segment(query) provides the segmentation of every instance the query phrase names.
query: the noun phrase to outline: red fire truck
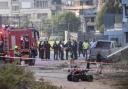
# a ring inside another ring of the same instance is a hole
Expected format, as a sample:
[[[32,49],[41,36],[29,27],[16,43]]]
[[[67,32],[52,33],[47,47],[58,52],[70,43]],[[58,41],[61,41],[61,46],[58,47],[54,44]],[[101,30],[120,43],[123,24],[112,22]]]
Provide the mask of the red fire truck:
[[[11,57],[13,57],[8,59],[11,61],[13,61],[15,56],[14,54],[15,50],[15,47],[18,47],[19,51],[21,54],[21,58],[22,58],[21,60],[30,65],[34,65],[35,62],[32,61],[35,60],[30,58],[29,60],[29,56],[30,48],[33,46],[37,48],[37,42],[39,38],[39,34],[37,30],[33,28],[11,28],[7,27],[5,28],[0,28],[0,56],[4,56],[6,55]]]

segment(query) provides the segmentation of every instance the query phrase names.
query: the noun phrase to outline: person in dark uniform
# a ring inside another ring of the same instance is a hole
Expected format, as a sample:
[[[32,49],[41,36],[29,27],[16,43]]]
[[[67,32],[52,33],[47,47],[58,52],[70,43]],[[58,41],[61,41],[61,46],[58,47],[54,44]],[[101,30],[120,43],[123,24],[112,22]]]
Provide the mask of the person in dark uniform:
[[[41,54],[40,52],[41,58],[41,59],[45,59],[46,58],[45,54],[46,46],[46,42],[44,41],[42,45],[41,43],[41,52],[40,50]]]
[[[77,59],[77,43],[74,39],[72,45],[72,57],[73,59]]]
[[[54,49],[54,60],[58,60],[58,51],[59,47],[57,43],[55,41],[52,48]]]
[[[47,40],[45,46],[46,47],[45,51],[45,55],[46,59],[50,59],[50,48],[51,46],[48,42]]]
[[[59,45],[59,58],[62,60],[64,60],[64,45],[61,40],[58,45]]]
[[[42,54],[41,50],[42,52],[41,46],[42,48],[42,41],[40,41],[39,46],[39,50],[38,48],[39,52],[39,58],[41,58],[41,52]]]
[[[83,42],[81,41],[79,41],[78,48],[79,58],[81,53],[82,55],[83,53],[83,45],[82,47]]]
[[[71,52],[71,41],[69,40],[65,45],[66,56],[66,60],[68,60],[69,56],[69,52]]]

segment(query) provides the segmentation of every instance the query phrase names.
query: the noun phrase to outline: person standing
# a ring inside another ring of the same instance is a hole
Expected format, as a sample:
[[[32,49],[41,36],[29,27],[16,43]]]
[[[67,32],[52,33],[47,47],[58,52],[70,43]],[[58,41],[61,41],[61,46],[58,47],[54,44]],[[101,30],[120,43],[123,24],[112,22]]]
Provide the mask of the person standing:
[[[81,41],[79,41],[78,48],[79,58],[82,53],[83,56],[83,45],[82,47],[83,42]]]
[[[69,56],[69,52],[71,52],[71,41],[69,40],[65,45],[66,56],[66,60],[68,60]]]
[[[98,74],[102,74],[102,72],[103,66],[101,62],[102,62],[103,58],[99,50],[96,57],[97,67],[97,72]]]
[[[73,42],[72,49],[72,53],[73,59],[77,59],[77,43],[74,39]]]
[[[30,65],[34,65],[35,63],[35,58],[38,54],[36,47],[32,46],[30,49],[30,53],[29,57],[33,59],[30,60],[32,60],[30,64]]]
[[[45,41],[41,44],[41,49],[40,50],[41,54],[40,52],[41,59],[45,59],[46,58],[45,55],[46,46],[46,42]]]
[[[64,60],[64,44],[61,40],[59,43],[59,58],[62,60]]]
[[[54,49],[54,60],[58,60],[58,50],[59,48],[57,43],[55,41],[52,48]]]
[[[42,48],[41,50],[42,46],[42,42],[41,40],[38,47],[40,48],[38,48],[39,52],[39,58],[41,58]]]
[[[37,50],[36,48],[32,46],[30,49],[30,58],[34,58],[38,55]]]
[[[45,48],[46,48],[45,51],[45,55],[46,59],[50,59],[50,49],[51,45],[47,42],[49,41],[46,41]]]
[[[85,40],[82,45],[83,47],[83,56],[85,57],[86,55],[86,59],[87,61],[88,54],[89,42],[88,44],[87,40]]]

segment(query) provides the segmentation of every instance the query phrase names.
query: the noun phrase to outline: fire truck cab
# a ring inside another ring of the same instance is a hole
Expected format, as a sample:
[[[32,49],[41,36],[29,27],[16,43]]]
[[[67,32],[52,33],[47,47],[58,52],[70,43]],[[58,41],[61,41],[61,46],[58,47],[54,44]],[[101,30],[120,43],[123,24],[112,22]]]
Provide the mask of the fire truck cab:
[[[29,56],[30,48],[33,47],[37,48],[37,42],[39,38],[39,34],[37,30],[33,28],[1,28],[0,31],[0,46],[1,54],[2,52],[11,57],[15,57],[15,47],[17,46],[19,50],[19,51],[21,54],[21,58],[22,58],[21,60],[30,65],[34,65],[36,63],[32,61],[35,59],[30,59]],[[11,60],[15,60],[11,58],[10,60],[13,61]]]

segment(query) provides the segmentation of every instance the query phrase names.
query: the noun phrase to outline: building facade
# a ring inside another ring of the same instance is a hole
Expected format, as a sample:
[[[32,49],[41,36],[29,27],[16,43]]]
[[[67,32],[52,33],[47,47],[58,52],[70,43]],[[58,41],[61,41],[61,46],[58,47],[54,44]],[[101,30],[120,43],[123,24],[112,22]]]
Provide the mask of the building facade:
[[[124,43],[128,43],[128,0],[122,0],[122,4],[123,12],[123,24],[122,22],[123,27],[124,41]]]
[[[24,18],[22,19],[26,19],[26,18],[31,22],[36,23],[34,22],[39,22],[44,18],[51,18],[52,11],[51,10],[51,0],[0,0],[0,16],[20,16]]]

